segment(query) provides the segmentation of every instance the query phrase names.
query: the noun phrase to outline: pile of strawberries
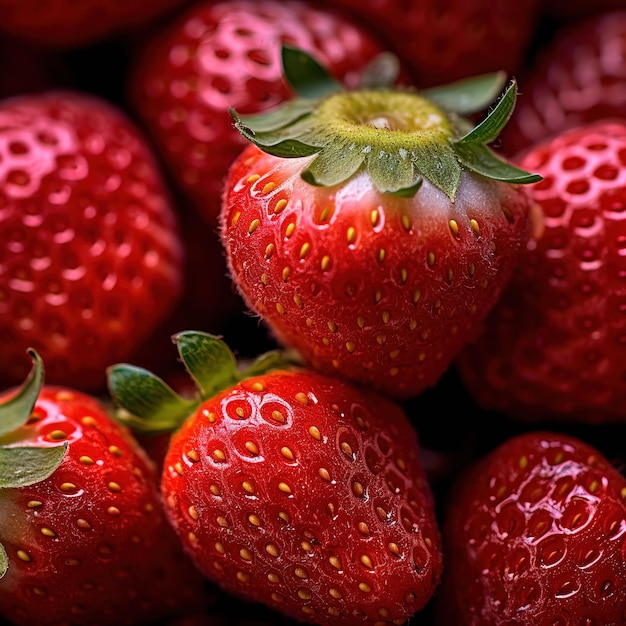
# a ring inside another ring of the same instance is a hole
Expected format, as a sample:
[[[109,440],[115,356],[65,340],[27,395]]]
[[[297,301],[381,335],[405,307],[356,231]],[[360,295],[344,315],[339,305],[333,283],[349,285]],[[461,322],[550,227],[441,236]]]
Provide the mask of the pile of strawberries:
[[[259,626],[267,624],[477,626],[595,626],[626,623],[626,458],[622,443],[626,421],[626,9],[622,0],[421,0],[4,0],[0,1],[0,317],[0,623],[10,626]]]

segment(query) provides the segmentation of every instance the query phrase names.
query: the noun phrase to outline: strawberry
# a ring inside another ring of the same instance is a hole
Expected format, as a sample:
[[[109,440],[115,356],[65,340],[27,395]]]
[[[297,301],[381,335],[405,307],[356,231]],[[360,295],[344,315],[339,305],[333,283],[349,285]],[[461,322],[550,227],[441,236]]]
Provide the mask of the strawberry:
[[[537,23],[538,0],[515,2],[508,0],[423,0],[416,2],[401,0],[323,0],[323,4],[344,9],[369,26],[394,53],[410,66],[415,83],[421,88],[445,83],[483,73],[501,70],[513,75],[522,65]]]
[[[527,420],[554,420],[595,422],[624,421],[624,404],[626,400],[626,356],[623,309],[626,304],[624,243],[626,236],[624,217],[626,205],[626,123],[599,121],[594,124],[572,129],[531,149],[521,162],[521,166],[534,168],[544,176],[544,180],[528,190],[544,217],[543,229],[522,252],[517,270],[499,302],[485,323],[485,332],[477,342],[468,346],[458,360],[458,367],[466,387],[479,406]]]
[[[1,469],[0,510],[0,614],[13,624],[31,626],[145,624],[201,604],[204,581],[184,556],[163,512],[155,470],[128,431],[110,418],[102,404],[94,398],[67,387],[44,385],[43,364],[38,354],[31,351],[34,364],[30,375],[16,393],[4,394],[0,408],[0,449]]]
[[[8,33],[34,43],[63,48],[76,48],[119,35],[129,30],[146,24],[188,2],[188,0],[110,0],[82,0],[77,3],[70,0],[1,0],[0,5],[0,29]]]
[[[287,99],[291,93],[281,74],[280,47],[282,42],[289,42],[319,56],[338,80],[354,84],[360,71],[383,50],[381,45],[367,30],[333,10],[323,10],[301,0],[231,0],[227,2],[198,2],[168,27],[145,43],[137,53],[130,80],[130,98],[179,185],[213,227],[217,224],[223,181],[229,166],[245,145],[245,141],[233,127],[229,107],[248,113],[266,110]]]
[[[124,410],[119,417],[131,427],[159,431],[175,428],[165,459],[161,485],[168,517],[194,563],[204,575],[237,597],[261,603],[293,619],[323,625],[363,623],[378,624],[402,623],[427,604],[439,583],[442,561],[433,496],[420,463],[417,435],[400,406],[368,390],[285,363],[277,353],[268,353],[244,369],[238,368],[234,356],[224,342],[206,333],[187,331],[174,336],[182,361],[200,390],[200,400],[183,399],[147,370],[126,364],[109,367],[109,384],[112,396]]]
[[[496,136],[514,104],[516,85],[512,82],[487,118],[473,129],[451,109],[465,114],[487,105],[501,86],[500,74],[423,92],[378,88],[344,91],[323,72],[323,68],[299,50],[284,47],[284,66],[293,85],[302,94],[277,111],[236,119],[237,128],[253,143],[234,162],[227,180],[221,217],[221,234],[231,275],[247,306],[264,320],[279,342],[300,352],[305,361],[320,371],[364,383],[401,400],[413,396],[436,383],[463,345],[479,332],[481,321],[496,301],[510,275],[527,234],[529,201],[520,184],[534,182],[539,178],[502,161],[484,143]]]
[[[0,188],[0,388],[19,383],[29,370],[23,354],[28,346],[34,347],[46,361],[48,381],[52,384],[70,384],[81,391],[105,389],[105,366],[128,357],[174,306],[181,290],[181,250],[176,219],[166,188],[146,142],[123,113],[101,99],[77,92],[65,91],[26,95],[0,102],[0,145],[2,168]]]
[[[556,432],[530,431],[507,439],[461,475],[449,495],[443,530],[447,565],[436,603],[437,624],[467,626],[528,626],[566,624],[623,624],[626,601],[626,567],[623,556],[626,527],[626,480],[596,448],[577,438]]]
[[[626,11],[612,11],[562,27],[540,50],[536,62],[526,70],[520,80],[523,94],[509,124],[502,133],[502,150],[513,156],[531,147],[535,144],[566,129],[604,118],[625,118],[626,96],[626,66],[623,61],[626,50]]]

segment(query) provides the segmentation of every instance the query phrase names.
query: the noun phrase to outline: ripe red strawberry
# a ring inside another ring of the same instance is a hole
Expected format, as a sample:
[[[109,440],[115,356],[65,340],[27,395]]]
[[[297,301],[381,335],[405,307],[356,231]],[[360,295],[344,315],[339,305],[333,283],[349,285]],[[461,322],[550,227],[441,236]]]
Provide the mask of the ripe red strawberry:
[[[14,625],[32,626],[145,624],[200,606],[204,581],[184,555],[165,517],[157,485],[157,474],[128,431],[110,418],[103,405],[94,398],[66,387],[43,385],[43,367],[38,355],[32,352],[34,366],[30,376],[17,393],[5,394],[0,405],[0,454],[2,470],[0,480],[0,614]]]
[[[186,4],[189,0],[82,0],[78,3],[71,0],[1,0],[0,5],[0,29],[34,43],[62,47],[79,47],[120,34],[133,28],[144,25],[178,6]]]
[[[515,102],[513,82],[485,121],[472,130],[455,115],[443,112],[458,107],[460,114],[479,109],[496,96],[482,92],[484,79],[423,92],[382,89],[340,91],[332,82],[318,102],[307,92],[309,75],[317,78],[314,87],[320,94],[320,67],[311,59],[301,59],[301,52],[286,48],[285,68],[296,67],[300,74],[289,78],[302,93],[278,112],[237,120],[238,129],[254,143],[233,164],[227,181],[221,218],[221,233],[231,274],[248,307],[265,321],[280,342],[299,351],[306,361],[320,371],[365,383],[397,398],[408,398],[435,384],[464,344],[478,333],[481,321],[497,299],[512,270],[527,233],[527,196],[519,185],[538,179],[502,161],[483,143],[494,138]],[[487,81],[491,89],[501,83]]]
[[[541,172],[545,179],[528,191],[545,216],[542,235],[531,242],[521,255],[517,270],[507,289],[485,324],[485,331],[480,340],[467,347],[457,363],[468,390],[480,406],[525,420],[558,419],[596,422],[623,421],[626,398],[626,355],[624,309],[626,302],[625,272],[626,212],[626,123],[597,122],[593,125],[570,130],[530,150],[520,165]]]
[[[447,565],[436,605],[439,625],[480,626],[528,626],[566,624],[623,624],[626,601],[626,567],[624,559],[626,524],[626,480],[597,449],[573,437],[551,432],[528,432],[505,441],[461,476],[451,492],[444,522],[444,543]]]
[[[626,53],[626,11],[613,11],[562,27],[540,52],[536,63],[526,69],[524,76],[519,79],[523,94],[509,124],[502,134],[502,148],[507,154],[514,155],[566,129],[604,118],[626,118],[626,65],[623,58]]]
[[[233,127],[229,107],[248,113],[266,110],[286,100],[291,93],[281,74],[280,47],[282,42],[288,42],[318,55],[338,80],[354,85],[361,70],[383,50],[380,44],[366,29],[333,10],[321,9],[301,0],[231,0],[227,2],[199,2],[170,26],[145,44],[140,51],[130,81],[131,99],[179,185],[212,226],[216,225],[224,178],[231,163],[246,144]]]
[[[182,399],[146,370],[122,364],[108,370],[111,394],[126,411],[126,424],[159,431],[182,424],[172,436],[161,481],[168,517],[195,564],[210,579],[235,596],[263,603],[292,618],[317,624],[400,624],[427,604],[438,584],[442,562],[433,497],[420,463],[416,434],[399,405],[363,389],[298,368],[287,368],[270,355],[257,361],[245,372],[238,371],[234,357],[224,343],[213,336],[197,332],[184,332],[174,337],[180,356],[201,392],[200,403]]]
[[[324,4],[349,10],[355,18],[363,21],[411,68],[415,83],[421,88],[493,71],[504,71],[512,75],[520,69],[537,22],[538,0],[515,2],[508,0],[423,0],[409,3],[405,0],[324,0]]]
[[[29,367],[23,352],[32,345],[46,361],[48,381],[88,391],[105,388],[105,366],[128,357],[165,316],[177,300],[181,287],[181,250],[176,221],[165,186],[146,142],[122,112],[96,97],[69,91],[27,95],[0,102],[0,146],[2,173],[0,191],[0,388],[15,384],[24,378]]]

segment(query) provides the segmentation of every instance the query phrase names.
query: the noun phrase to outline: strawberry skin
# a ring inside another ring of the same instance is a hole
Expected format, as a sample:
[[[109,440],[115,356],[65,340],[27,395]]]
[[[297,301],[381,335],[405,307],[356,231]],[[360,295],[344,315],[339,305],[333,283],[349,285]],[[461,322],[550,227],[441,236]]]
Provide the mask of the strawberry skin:
[[[528,200],[521,188],[463,174],[454,204],[426,179],[415,197],[401,198],[378,192],[365,171],[340,186],[322,187],[309,185],[300,176],[309,159],[282,159],[265,154],[252,145],[236,160],[227,179],[221,230],[232,277],[248,307],[263,318],[279,341],[298,350],[307,362],[329,375],[340,374],[400,398],[408,398],[435,384],[465,343],[479,334],[482,318],[495,303],[514,266],[528,227]]]
[[[486,322],[484,334],[459,357],[458,366],[466,387],[481,407],[509,414],[523,420],[557,419],[596,422],[623,421],[626,398],[624,333],[626,325],[623,312],[626,301],[624,243],[626,236],[624,217],[626,190],[626,124],[600,121],[592,125],[572,129],[531,149],[522,161],[522,165],[534,167],[544,175],[544,180],[528,191],[544,216],[543,230],[539,237],[532,240],[521,255],[517,270],[501,299]]]
[[[185,4],[188,0],[95,0],[82,0],[77,3],[70,0],[3,0],[0,4],[0,29],[10,34],[35,43],[64,48],[84,46],[147,24],[168,11]]]
[[[202,580],[189,562],[185,559],[164,515],[154,469],[127,430],[111,420],[102,404],[90,396],[65,387],[43,386],[29,421],[20,430],[4,437],[2,443],[45,446],[67,442],[67,451],[59,467],[46,479],[30,486],[0,489],[0,541],[5,547],[9,561],[8,571],[0,580],[0,614],[12,623],[27,626],[54,625],[83,626],[87,624],[109,625],[150,623],[169,615],[176,615],[191,607],[200,605]]]
[[[585,124],[604,118],[624,118],[626,107],[626,67],[622,61],[626,47],[626,11],[614,10],[561,27],[540,52],[536,63],[526,69],[520,81],[523,93],[510,122],[502,133],[502,148],[507,154],[515,155],[569,128]]]
[[[438,584],[442,565],[439,534],[430,490],[419,461],[415,432],[400,407],[371,393],[313,373],[277,370],[242,381],[204,402],[172,437],[161,482],[168,516],[191,557],[202,572],[234,595],[263,603],[298,620],[323,625],[364,623],[381,624],[402,623],[428,602]]]
[[[19,383],[29,369],[23,353],[32,345],[45,359],[49,384],[70,384],[78,390],[102,390],[105,385],[104,367],[121,358],[127,358],[173,307],[181,291],[182,253],[176,218],[169,197],[151,152],[142,136],[122,113],[104,101],[81,93],[66,91],[28,95],[6,100],[0,104],[0,140],[2,148],[0,235],[0,388]]]
[[[601,453],[582,441],[566,435],[539,431],[525,433],[505,441],[460,478],[451,493],[444,523],[444,543],[447,567],[437,599],[438,624],[472,626],[535,626],[539,624],[623,624],[626,601],[626,568],[623,557],[626,528],[626,481]]]
[[[358,74],[382,49],[381,44],[362,26],[331,9],[322,9],[298,0],[232,0],[227,2],[199,2],[172,24],[143,45],[138,52],[130,80],[130,98],[179,186],[213,227],[217,224],[223,181],[229,166],[245,145],[245,141],[233,127],[229,106],[248,113],[266,110],[284,101],[291,94],[283,78],[280,65],[280,43],[288,41],[319,56],[338,80],[354,85]]]

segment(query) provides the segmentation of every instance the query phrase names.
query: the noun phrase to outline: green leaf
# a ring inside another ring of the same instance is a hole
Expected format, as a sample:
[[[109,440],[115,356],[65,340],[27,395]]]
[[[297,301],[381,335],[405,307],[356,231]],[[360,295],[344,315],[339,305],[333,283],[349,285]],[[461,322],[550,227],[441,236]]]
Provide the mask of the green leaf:
[[[442,146],[438,145],[431,145],[423,144],[416,153],[413,158],[415,166],[419,173],[442,191],[454,202],[456,194],[460,181],[462,170],[456,155],[452,149],[446,149]]]
[[[397,152],[387,152],[383,150],[379,150],[368,154],[367,167],[373,182],[377,189],[384,193],[389,193],[396,194],[400,192],[406,192],[406,190],[419,188],[418,182],[421,178],[409,153],[407,153],[403,156]]]
[[[342,143],[325,147],[302,173],[302,178],[313,185],[330,187],[345,181],[358,171],[364,161],[364,154],[355,146],[346,146]]]
[[[113,400],[125,411],[118,413],[115,417],[132,429],[144,433],[170,432],[178,428],[193,411],[198,404],[196,400],[185,400],[161,379],[144,368],[122,363],[107,368],[108,387]]]
[[[4,403],[0,405],[0,436],[15,431],[26,423],[31,415],[44,382],[44,368],[42,360],[38,353],[33,348],[27,351],[31,358],[33,363],[28,376],[17,393]]]
[[[457,144],[467,144],[471,143],[484,144],[493,141],[500,133],[506,125],[509,120],[515,106],[517,91],[516,81],[511,81],[509,85],[497,103],[484,120],[468,133],[462,137],[451,141]]]
[[[494,72],[460,80],[446,85],[427,89],[419,92],[425,97],[446,110],[455,112],[461,115],[467,115],[486,109],[501,94],[506,82],[506,72]]]
[[[461,162],[470,170],[491,179],[509,183],[526,184],[538,182],[543,179],[540,175],[531,173],[521,169],[503,160],[486,146],[483,144],[465,144],[455,143],[454,149]]]
[[[310,99],[318,99],[342,90],[342,85],[335,80],[317,60],[303,50],[283,43],[281,51],[282,65],[285,78],[292,89],[298,96]]]
[[[184,331],[173,336],[173,340],[176,345],[184,365],[198,387],[203,399],[210,398],[220,391],[226,389],[236,383],[239,379],[236,358],[226,343],[216,336],[204,332],[194,331]]]
[[[8,556],[4,547],[1,543],[0,545],[0,579],[5,575],[9,567],[9,563]]]
[[[294,99],[285,103],[279,107],[266,112],[252,115],[240,115],[231,107],[229,111],[235,122],[235,126],[238,123],[253,133],[274,131],[294,123],[303,117],[311,113],[315,107],[315,101],[300,99]]]
[[[321,146],[312,146],[294,138],[299,134],[291,126],[284,129],[281,128],[266,132],[255,132],[250,128],[245,125],[241,119],[235,119],[235,127],[243,136],[265,152],[271,155],[283,158],[295,158],[313,155],[321,150]]]
[[[6,446],[0,447],[0,488],[19,488],[41,482],[47,478],[59,467],[68,448],[68,441],[60,445],[40,447],[30,446]]]
[[[367,66],[361,74],[359,82],[359,89],[374,89],[385,88],[393,86],[398,78],[400,71],[400,63],[397,56],[389,52],[382,52],[375,57]]]

